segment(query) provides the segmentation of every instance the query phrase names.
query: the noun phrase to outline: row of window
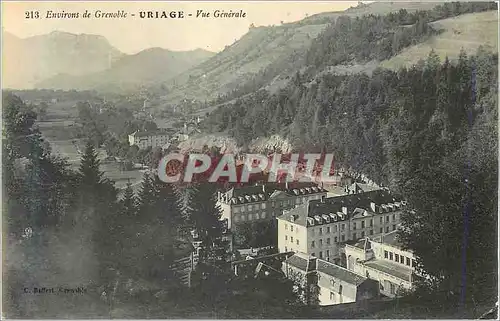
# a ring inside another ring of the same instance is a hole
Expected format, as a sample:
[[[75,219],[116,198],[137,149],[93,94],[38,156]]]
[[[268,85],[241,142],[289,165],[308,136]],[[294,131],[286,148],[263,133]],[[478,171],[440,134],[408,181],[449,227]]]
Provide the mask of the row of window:
[[[333,230],[333,233],[338,232],[338,227],[339,227],[336,223],[334,226],[333,224],[333,229],[330,226],[325,227],[327,228],[320,227],[317,229],[318,235],[323,235],[323,231],[327,234],[331,233],[332,231]],[[343,231],[345,230],[346,224],[342,223],[343,224],[340,224],[340,230]],[[361,227],[359,228],[363,229],[366,228],[365,223],[365,221],[361,221]],[[370,219],[369,223],[369,227],[373,227],[373,219]],[[356,222],[353,222],[353,230],[357,230],[357,226]],[[316,229],[312,228],[314,229],[311,229],[312,235],[313,237],[315,235]],[[383,217],[380,218],[380,223],[383,224]],[[380,233],[382,233],[384,228],[380,227]],[[386,222],[389,222],[389,216],[386,217]],[[386,228],[387,232],[389,231],[387,227]],[[286,228],[286,223],[285,225],[285,230]],[[395,219],[393,219],[394,223]]]
[[[289,239],[287,234],[286,236],[285,234],[285,241],[291,240],[290,241],[293,245],[294,239],[293,235],[292,237],[291,235]],[[299,239],[296,239],[296,245],[299,245]]]
[[[246,206],[242,206],[234,207],[233,209],[233,213],[237,213],[242,212],[255,210],[264,209],[266,208],[266,204],[265,203],[262,203],[258,204],[247,204]]]
[[[330,250],[326,250],[325,253],[326,258],[329,262],[330,260]],[[323,251],[319,251],[319,259],[323,259],[324,258],[323,255]],[[313,251],[313,253],[311,253],[311,256],[316,257],[316,255]]]
[[[249,220],[248,221],[260,219],[264,219],[267,217],[267,213],[266,212],[262,212],[260,213],[254,213],[246,215],[245,214],[239,215],[234,215],[234,222],[243,221]]]
[[[406,265],[411,267],[411,266],[415,267],[416,263],[415,264],[415,260],[409,258],[402,255],[387,251],[384,251],[384,258],[401,264],[406,264]]]

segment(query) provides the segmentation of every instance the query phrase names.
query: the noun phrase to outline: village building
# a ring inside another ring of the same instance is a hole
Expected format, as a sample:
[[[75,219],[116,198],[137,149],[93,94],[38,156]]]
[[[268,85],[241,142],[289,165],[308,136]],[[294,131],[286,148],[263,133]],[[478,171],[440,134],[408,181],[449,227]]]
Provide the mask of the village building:
[[[252,186],[234,187],[224,193],[218,192],[218,203],[222,210],[222,218],[227,219],[229,228],[240,223],[268,220],[269,221],[282,214],[283,210],[292,208],[297,205],[302,204],[310,200],[317,200],[326,197],[326,190],[314,183],[297,183],[276,183],[274,184],[268,183]]]
[[[308,292],[304,300],[311,302],[312,295],[318,305],[331,305],[356,302],[376,298],[379,296],[379,286],[377,281],[358,274],[348,270],[340,266],[313,256],[302,253],[297,253],[283,262],[282,269],[286,276],[294,281],[300,287],[307,289]]]
[[[145,149],[149,147],[155,148],[156,147],[163,147],[168,144],[172,136],[172,132],[166,131],[137,131],[133,133],[128,136],[130,146],[136,145],[141,149]]]
[[[404,250],[397,238],[397,230],[390,233],[373,238],[366,238],[353,245],[345,245],[345,253],[347,257],[347,269],[378,281],[380,285],[380,292],[389,297],[395,297],[404,290],[408,291],[412,289],[412,278],[415,271],[415,257],[411,251]]]
[[[340,264],[343,253],[345,243],[354,242],[361,238],[378,236],[395,231],[400,223],[400,216],[407,203],[401,200],[387,190],[380,189],[371,191],[326,198],[312,199],[284,212],[283,214],[277,217],[278,235],[278,248],[279,252],[293,251],[308,254],[330,262]]]

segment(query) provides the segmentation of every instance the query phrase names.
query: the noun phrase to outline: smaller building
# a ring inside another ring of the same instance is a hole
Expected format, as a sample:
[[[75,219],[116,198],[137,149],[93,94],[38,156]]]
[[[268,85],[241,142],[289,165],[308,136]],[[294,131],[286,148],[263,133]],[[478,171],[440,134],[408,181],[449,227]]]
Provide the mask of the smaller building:
[[[130,146],[136,145],[141,149],[145,149],[149,147],[155,148],[156,147],[162,147],[168,144],[169,140],[172,136],[170,132],[164,131],[153,131],[155,132],[147,131],[136,131],[128,136],[129,138],[129,142]]]
[[[361,240],[353,245],[346,244],[345,249],[345,253],[347,257],[347,269],[354,272],[376,280],[379,282],[381,293],[389,297],[396,297],[403,290],[412,290],[412,277],[415,270],[415,257],[411,251],[404,250],[397,238],[397,230],[390,233],[372,239],[368,238]]]
[[[301,253],[297,253],[284,261],[282,269],[286,276],[294,281],[300,286],[304,286],[309,289],[315,288],[317,290],[309,292],[308,296],[315,296],[316,302],[320,305],[331,305],[356,302],[376,298],[379,296],[379,286],[377,281],[355,273],[335,264]]]

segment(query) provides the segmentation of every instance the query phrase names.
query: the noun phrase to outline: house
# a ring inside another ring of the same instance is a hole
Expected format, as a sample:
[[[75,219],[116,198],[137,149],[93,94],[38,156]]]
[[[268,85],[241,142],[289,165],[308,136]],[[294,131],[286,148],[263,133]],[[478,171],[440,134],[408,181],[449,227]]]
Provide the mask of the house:
[[[380,285],[380,292],[389,297],[396,297],[401,290],[412,290],[412,278],[415,271],[415,258],[412,252],[403,249],[397,237],[397,230],[390,233],[373,238],[366,238],[353,245],[345,245],[345,253],[347,257],[347,269],[356,273],[361,274],[378,281]]]
[[[298,286],[309,290],[309,297],[314,296],[318,305],[331,305],[356,302],[376,298],[379,296],[379,286],[377,281],[358,274],[333,263],[302,253],[297,253],[283,262],[282,269],[286,276],[295,281]]]
[[[144,149],[148,147],[162,147],[169,143],[169,139],[172,137],[172,133],[165,131],[136,131],[128,136],[130,146],[137,145],[140,149]]]
[[[407,203],[386,190],[380,189],[368,192],[343,195],[329,198],[311,199],[291,209],[285,210],[282,215],[277,217],[278,233],[278,252],[294,251],[316,256],[327,261],[339,263],[345,242],[355,242],[361,238],[377,236],[396,230],[400,222],[400,216]]]
[[[265,183],[253,186],[242,186],[234,187],[224,193],[218,192],[218,204],[222,210],[222,217],[228,220],[228,224],[229,228],[240,223],[247,222],[267,220],[272,220],[276,217],[282,214],[283,210],[293,208],[295,205],[302,204],[308,200],[326,198],[326,190],[314,183],[296,183],[277,183],[273,184],[269,183]]]

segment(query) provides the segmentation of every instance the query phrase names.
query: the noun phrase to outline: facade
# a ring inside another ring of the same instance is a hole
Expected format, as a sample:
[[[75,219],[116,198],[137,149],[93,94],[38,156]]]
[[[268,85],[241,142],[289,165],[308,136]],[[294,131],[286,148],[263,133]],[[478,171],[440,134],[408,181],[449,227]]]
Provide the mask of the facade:
[[[224,193],[218,193],[218,203],[222,210],[222,218],[227,219],[229,228],[240,223],[267,220],[272,220],[276,217],[282,214],[283,210],[292,208],[297,205],[302,204],[310,200],[318,200],[326,196],[326,190],[319,186],[313,183],[300,183],[295,183],[264,184],[253,186],[235,187]]]
[[[380,285],[380,292],[389,297],[394,297],[398,295],[402,289],[407,290],[412,290],[412,277],[415,270],[415,257],[411,251],[403,250],[397,239],[397,231],[371,239],[367,238],[353,245],[346,245],[345,250],[347,258],[347,269],[378,281]]]
[[[281,216],[277,217],[278,225],[278,248],[280,252],[294,251],[316,256],[327,261],[339,263],[344,244],[348,242],[354,242],[361,238],[379,236],[396,230],[400,222],[401,211],[406,207],[406,202],[399,199],[386,190],[379,189],[372,191],[319,199],[311,200],[290,210],[286,210]]]
[[[136,131],[128,136],[130,146],[137,145],[140,149],[144,149],[148,147],[162,147],[169,143],[170,134],[166,132],[144,132]]]
[[[319,305],[333,305],[337,304],[357,302],[368,299],[376,298],[380,295],[378,291],[379,287],[378,282],[355,273],[333,263],[302,253],[297,253],[284,261],[282,269],[286,276],[294,281],[300,286],[315,290],[310,292],[309,296],[315,296]]]

